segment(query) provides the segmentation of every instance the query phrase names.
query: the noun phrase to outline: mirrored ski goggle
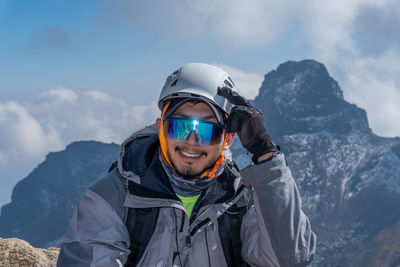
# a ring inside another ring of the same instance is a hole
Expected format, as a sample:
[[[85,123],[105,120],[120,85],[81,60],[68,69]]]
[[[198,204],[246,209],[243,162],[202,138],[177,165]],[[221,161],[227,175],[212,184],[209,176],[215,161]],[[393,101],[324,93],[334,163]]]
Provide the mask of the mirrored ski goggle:
[[[164,124],[164,130],[165,136],[177,142],[185,142],[188,138],[190,136],[191,132],[195,132],[197,142],[203,146],[218,144],[222,141],[224,126],[219,124],[192,118],[180,118],[170,117],[165,119]]]

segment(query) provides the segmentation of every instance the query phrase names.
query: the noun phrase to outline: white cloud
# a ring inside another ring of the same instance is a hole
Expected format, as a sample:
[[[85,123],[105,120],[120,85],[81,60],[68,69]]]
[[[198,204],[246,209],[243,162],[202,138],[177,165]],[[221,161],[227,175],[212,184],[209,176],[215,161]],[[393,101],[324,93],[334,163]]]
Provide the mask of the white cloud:
[[[56,96],[58,97],[47,98],[38,103],[31,103],[27,104],[27,109],[37,118],[41,125],[54,128],[58,131],[65,145],[76,140],[96,140],[104,142],[121,142],[133,131],[137,128],[153,122],[158,113],[158,109],[155,103],[137,106],[131,106],[122,99],[116,98],[99,91],[91,91],[85,92],[79,95],[73,91],[68,89],[62,88],[63,89],[50,90],[41,94],[43,96]],[[69,99],[74,100],[60,103],[60,98],[64,100]]]
[[[262,45],[276,40],[285,27],[290,17],[283,14],[290,13],[290,3],[286,1],[274,1],[252,0],[244,2],[239,0],[235,1],[218,1],[219,5],[215,7],[213,16],[209,18],[207,25],[213,32],[216,37],[222,42],[229,42],[234,46]],[[201,2],[204,5],[209,5],[209,3]]]
[[[249,0],[245,2],[239,0],[205,1],[187,1],[148,1],[144,2],[136,1],[129,1],[114,3],[108,3],[104,9],[107,17],[113,17],[117,19],[126,18],[132,25],[145,28],[156,32],[165,38],[175,39],[175,37],[185,38],[192,38],[198,36],[202,36],[211,35],[213,39],[219,40],[222,43],[237,47],[248,46],[259,46],[276,40],[286,25],[291,16],[286,14],[291,12],[291,8],[292,3],[289,1],[277,1]],[[157,6],[156,10],[153,6]]]
[[[317,54],[332,57],[337,49],[353,50],[352,30],[352,23],[359,13],[361,8],[368,7],[380,7],[388,4],[396,6],[395,1],[385,0],[350,0],[345,2],[333,0],[322,1],[312,0],[292,1],[288,0],[276,1],[255,0],[243,1],[238,0],[202,1],[150,1],[145,2],[135,1],[129,1],[107,4],[105,10],[106,16],[125,18],[135,27],[141,27],[156,32],[161,36],[174,40],[178,37],[183,39],[201,37],[206,37],[218,40],[229,47],[250,47],[263,45],[276,42],[294,21],[301,27],[308,36],[309,43],[315,50]]]
[[[376,53],[381,53],[381,52],[394,47],[399,47],[400,41],[400,35],[398,34],[400,31],[400,6],[396,0],[390,0],[381,5],[369,6],[361,8],[360,12],[354,22],[353,29],[354,27],[354,37],[358,44],[357,48],[364,54],[370,55]]]
[[[263,75],[256,73],[252,73],[246,72],[236,68],[222,64],[214,64],[227,72],[228,72],[234,82],[237,89],[239,93],[248,99],[254,99],[258,95],[263,79],[264,79]]]
[[[0,165],[8,164],[12,161],[20,164],[26,160],[33,160],[39,158],[43,159],[44,154],[48,152],[47,148],[58,149],[62,147],[62,142],[56,130],[52,127],[44,127],[21,105],[15,102],[8,102],[0,105]]]
[[[315,1],[305,1],[303,7],[299,7],[297,15],[303,25],[304,32],[307,34],[309,44],[313,47],[313,55],[319,60],[325,63],[327,62],[339,64],[343,57],[353,56],[358,54],[358,45],[353,36],[354,30],[354,22],[362,9],[371,7],[372,8],[380,7],[391,3],[387,0],[352,0],[344,2],[331,0],[327,1]]]
[[[93,90],[94,91],[89,91],[84,93],[84,96],[88,97],[96,101],[107,103],[112,103],[114,101],[113,98],[108,95],[104,93],[99,91]]]
[[[368,111],[368,116],[371,128],[378,134],[384,136],[400,136],[400,122],[400,77],[396,74],[400,73],[400,54],[395,51],[391,50],[376,56],[351,61],[346,63],[343,68],[347,74],[343,78],[343,87],[350,89],[345,92],[346,99],[364,108]]]
[[[42,98],[60,103],[64,102],[75,103],[78,97],[76,93],[73,91],[62,87],[58,87],[60,88],[50,90],[42,93],[41,96]]]

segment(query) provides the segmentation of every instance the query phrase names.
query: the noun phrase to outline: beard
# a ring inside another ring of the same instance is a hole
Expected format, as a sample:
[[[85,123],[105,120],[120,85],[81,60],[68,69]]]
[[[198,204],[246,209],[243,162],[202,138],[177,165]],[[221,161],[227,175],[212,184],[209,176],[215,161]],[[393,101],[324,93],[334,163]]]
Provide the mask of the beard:
[[[184,167],[180,170],[175,167],[176,170],[178,174],[182,176],[182,178],[187,179],[193,179],[198,177],[206,170],[212,167],[214,165],[211,163],[209,163],[203,170],[199,171],[194,169],[193,166],[189,165]]]
[[[179,171],[178,169],[178,172],[183,178],[188,179],[192,179],[200,175],[201,172],[196,171],[190,166],[186,166],[188,167],[184,167],[183,170]]]
[[[204,149],[198,149],[188,146],[181,145],[174,148],[174,153],[180,153],[181,150],[185,151],[189,151],[193,153],[198,153],[205,157],[206,161],[202,163],[196,163],[192,164],[191,162],[187,162],[183,164],[179,164],[180,158],[176,156],[169,154],[170,159],[172,164],[176,171],[182,178],[187,179],[193,179],[197,178],[207,170],[213,167],[218,159],[220,155],[215,153],[211,154],[207,153]]]

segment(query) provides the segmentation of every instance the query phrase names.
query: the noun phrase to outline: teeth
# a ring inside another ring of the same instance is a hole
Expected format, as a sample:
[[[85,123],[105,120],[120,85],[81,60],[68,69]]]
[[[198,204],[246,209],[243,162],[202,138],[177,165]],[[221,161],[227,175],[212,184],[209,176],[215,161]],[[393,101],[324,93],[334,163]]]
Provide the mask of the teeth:
[[[194,154],[186,152],[181,150],[181,153],[186,156],[189,157],[197,157],[201,155],[199,154]]]

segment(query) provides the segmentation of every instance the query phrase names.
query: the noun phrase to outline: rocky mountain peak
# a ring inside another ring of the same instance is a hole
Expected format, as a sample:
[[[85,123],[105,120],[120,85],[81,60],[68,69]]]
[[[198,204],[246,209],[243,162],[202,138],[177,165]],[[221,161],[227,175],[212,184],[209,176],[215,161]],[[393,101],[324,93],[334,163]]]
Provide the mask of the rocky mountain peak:
[[[397,266],[400,261],[399,250],[400,244],[389,238],[398,235],[400,224],[400,209],[395,203],[400,202],[400,138],[385,138],[374,135],[369,127],[366,112],[362,109],[346,101],[338,84],[329,74],[323,65],[313,60],[306,60],[298,62],[290,61],[282,64],[276,69],[265,75],[265,79],[254,102],[255,106],[263,111],[267,126],[276,143],[280,145],[285,154],[302,196],[303,206],[312,223],[313,227],[319,238],[318,252],[320,256],[316,258],[314,266]]]
[[[343,99],[343,93],[338,84],[329,74],[324,65],[313,60],[304,60],[299,62],[289,61],[282,64],[276,69],[266,74],[259,93],[254,102],[264,112],[267,123],[271,125],[275,135],[279,135],[292,134],[298,132],[314,133],[325,130],[335,133],[347,134],[352,131],[370,132],[367,119],[366,112],[355,105],[347,102]]]

